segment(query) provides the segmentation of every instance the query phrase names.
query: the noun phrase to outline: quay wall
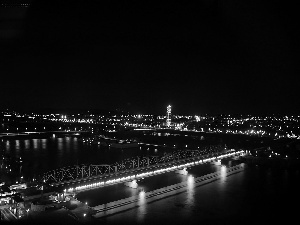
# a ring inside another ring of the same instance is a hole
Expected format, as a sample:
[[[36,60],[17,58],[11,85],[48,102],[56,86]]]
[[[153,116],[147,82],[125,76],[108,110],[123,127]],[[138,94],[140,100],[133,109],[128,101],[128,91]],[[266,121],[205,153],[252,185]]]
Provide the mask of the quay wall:
[[[40,194],[36,194],[38,195],[24,196],[23,199],[24,201],[33,200],[33,199],[37,199],[41,198],[42,195]],[[57,192],[46,192],[48,193],[43,193],[43,196],[48,196],[53,195]]]

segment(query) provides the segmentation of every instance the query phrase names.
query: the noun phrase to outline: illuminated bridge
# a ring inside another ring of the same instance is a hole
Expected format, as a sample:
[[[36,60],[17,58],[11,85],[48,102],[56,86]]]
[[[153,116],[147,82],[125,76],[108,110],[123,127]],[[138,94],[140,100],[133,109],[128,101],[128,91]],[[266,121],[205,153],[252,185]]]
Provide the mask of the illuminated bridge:
[[[138,178],[146,176],[150,176],[174,170],[178,170],[193,166],[200,163],[213,162],[225,157],[238,156],[245,153],[243,150],[239,151],[231,150],[224,153],[219,153],[203,154],[203,151],[199,150],[179,150],[163,156],[153,156],[129,158],[121,162],[117,162],[111,165],[104,164],[100,165],[77,165],[70,167],[61,168],[44,173],[42,177],[43,182],[57,187],[62,186],[69,191],[82,191],[88,189],[120,183],[124,182],[133,181]]]

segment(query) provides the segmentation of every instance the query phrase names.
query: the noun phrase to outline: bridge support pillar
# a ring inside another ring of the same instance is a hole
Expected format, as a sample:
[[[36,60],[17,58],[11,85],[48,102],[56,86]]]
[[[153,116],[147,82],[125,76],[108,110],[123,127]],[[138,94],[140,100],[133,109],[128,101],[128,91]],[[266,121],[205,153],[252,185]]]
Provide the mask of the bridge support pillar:
[[[187,175],[188,173],[187,168],[184,168],[182,169],[177,170],[174,172],[182,175]]]
[[[215,165],[221,165],[221,161],[222,160],[218,159],[211,162],[211,163]]]
[[[241,157],[238,155],[236,155],[232,157],[233,160],[237,160]]]
[[[137,181],[135,180],[133,180],[129,182],[125,182],[124,185],[135,189],[138,187]]]

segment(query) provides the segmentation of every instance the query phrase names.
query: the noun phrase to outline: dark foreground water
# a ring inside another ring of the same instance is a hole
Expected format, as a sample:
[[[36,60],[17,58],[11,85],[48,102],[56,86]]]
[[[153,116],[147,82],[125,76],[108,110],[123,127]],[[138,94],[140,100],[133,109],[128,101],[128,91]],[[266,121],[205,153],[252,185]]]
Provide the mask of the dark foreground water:
[[[145,205],[142,207],[137,208],[105,218],[97,219],[103,223],[110,223],[122,224],[126,223],[169,224],[271,224],[283,224],[298,223],[299,207],[299,202],[300,198],[299,191],[299,169],[270,168],[261,166],[246,166],[245,171],[230,176],[197,188],[189,187],[185,193],[180,194]]]

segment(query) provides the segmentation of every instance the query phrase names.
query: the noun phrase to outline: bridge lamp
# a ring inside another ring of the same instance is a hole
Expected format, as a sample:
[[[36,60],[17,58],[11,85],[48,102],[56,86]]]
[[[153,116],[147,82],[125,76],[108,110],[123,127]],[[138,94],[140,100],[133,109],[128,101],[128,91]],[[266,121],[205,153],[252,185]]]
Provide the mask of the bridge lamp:
[[[145,192],[143,188],[142,191],[141,189],[139,193],[140,197],[144,197],[145,196]]]

